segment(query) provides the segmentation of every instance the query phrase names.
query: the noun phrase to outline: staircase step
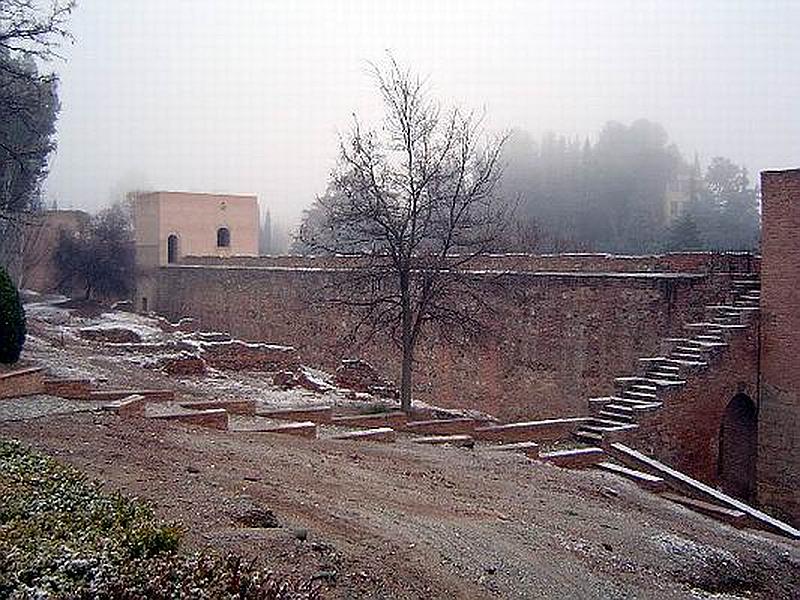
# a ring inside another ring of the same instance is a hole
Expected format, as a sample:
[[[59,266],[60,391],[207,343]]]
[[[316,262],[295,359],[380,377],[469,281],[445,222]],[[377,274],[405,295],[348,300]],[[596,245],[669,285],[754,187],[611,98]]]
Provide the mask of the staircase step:
[[[681,352],[674,352],[670,354],[671,358],[677,359],[682,361],[697,362],[702,362],[702,356],[698,354]]]
[[[317,437],[317,423],[310,421],[302,421],[298,422],[285,422],[278,424],[272,424],[264,426],[258,426],[239,429],[236,429],[237,432],[260,433],[279,434],[293,435],[312,439]]]
[[[461,447],[472,448],[474,445],[474,440],[472,436],[468,435],[441,435],[439,436],[432,436],[413,438],[410,441],[417,444],[434,445],[451,445]]]
[[[595,443],[602,444],[603,436],[599,433],[581,430],[579,430],[574,433],[574,437],[579,440],[590,443]]]
[[[601,435],[607,432],[617,431],[627,429],[637,428],[639,426],[632,424],[623,424],[617,422],[615,426],[607,425],[584,425],[578,430],[580,433],[587,432],[593,432]]]
[[[364,428],[369,429],[377,427],[390,427],[396,429],[402,429],[406,424],[408,418],[406,413],[401,411],[389,411],[391,412],[340,416],[335,416],[331,418],[330,424],[345,427]]]
[[[606,409],[600,411],[598,414],[601,418],[629,423],[632,423],[634,418],[632,410],[628,409],[631,412],[622,412],[621,410],[615,409],[608,410],[607,406]],[[619,407],[622,408],[627,408],[625,407]]]
[[[682,385],[686,382],[672,379],[678,375],[673,376],[670,372],[669,374],[663,374],[667,377],[653,377],[649,376],[643,377],[619,377],[614,380],[615,384],[622,386],[627,385],[639,391],[644,391],[640,386],[646,387],[652,391],[657,391],[658,388],[678,385]]]
[[[604,410],[614,411],[621,414],[627,415],[632,417],[634,414],[634,409],[631,407],[626,405],[613,403],[608,403],[610,404],[606,404],[599,414],[602,415]]]
[[[711,502],[717,503],[729,509],[736,510],[746,513],[751,523],[793,539],[800,539],[800,532],[789,524],[785,523],[717,490],[710,486],[695,479],[625,445],[617,442],[610,445],[610,449],[613,455],[626,463],[633,463],[640,467],[646,468],[650,473],[655,474],[665,479],[671,487],[699,496]]]
[[[671,358],[666,358],[665,361],[671,364],[679,366],[696,367],[704,367],[708,366],[708,363],[704,361],[689,360],[685,359]]]
[[[719,343],[727,345],[727,343],[721,335],[713,335],[701,334],[695,336],[693,340],[697,341],[711,343]]]
[[[678,375],[672,372],[668,372],[650,371],[647,375],[660,381],[665,385],[683,385],[687,382],[685,380],[681,380]]]
[[[539,454],[539,444],[532,442],[520,442],[516,443],[504,444],[488,446],[488,451],[509,452],[522,452],[531,458],[538,458]]]
[[[686,345],[691,348],[707,349],[711,349],[720,347],[724,347],[729,346],[727,342],[719,340],[694,339],[688,341]]]
[[[619,398],[614,401],[614,404],[628,406],[635,411],[646,411],[655,409],[660,407],[664,404],[661,402],[644,402],[644,401],[626,398]]]
[[[583,448],[566,450],[544,453],[540,453],[540,459],[558,466],[570,468],[585,468],[596,464],[605,458],[605,453],[601,448],[595,447],[588,448]]]
[[[708,516],[719,519],[739,528],[747,527],[748,522],[748,516],[742,511],[723,507],[719,505],[670,492],[664,492],[659,495],[664,498],[692,509]]]
[[[605,461],[597,464],[596,466],[601,469],[627,478],[633,481],[642,488],[656,492],[660,492],[666,489],[667,485],[663,478],[641,471],[633,469],[609,461]]]
[[[379,427],[381,428],[363,429],[333,435],[330,439],[343,440],[366,441],[384,442],[389,443],[395,442],[396,436],[394,429],[387,427]]]
[[[694,347],[685,347],[674,348],[673,354],[689,355],[694,356],[701,360],[704,355],[704,350]]]
[[[626,390],[622,393],[622,397],[646,402],[657,402],[657,395],[653,393],[638,392],[636,391]]]

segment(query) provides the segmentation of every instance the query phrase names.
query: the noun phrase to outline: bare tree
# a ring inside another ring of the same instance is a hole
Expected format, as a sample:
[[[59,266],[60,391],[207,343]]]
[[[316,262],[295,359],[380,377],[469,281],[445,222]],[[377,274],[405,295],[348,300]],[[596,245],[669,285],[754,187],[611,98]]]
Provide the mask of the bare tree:
[[[445,109],[431,97],[427,83],[390,59],[385,69],[373,65],[373,74],[386,111],[380,128],[364,130],[356,117],[350,131],[341,139],[339,162],[333,173],[329,191],[318,201],[323,214],[322,226],[301,228],[301,239],[312,248],[349,255],[353,259],[333,300],[360,312],[359,328],[366,328],[370,335],[387,330],[400,347],[402,358],[401,383],[401,407],[408,412],[411,408],[412,378],[415,348],[428,325],[437,324],[448,330],[469,332],[481,327],[480,317],[485,306],[474,282],[481,276],[469,270],[476,258],[498,249],[510,205],[497,197],[496,190],[501,174],[499,155],[506,136],[487,140],[483,135],[481,118],[457,108]]]

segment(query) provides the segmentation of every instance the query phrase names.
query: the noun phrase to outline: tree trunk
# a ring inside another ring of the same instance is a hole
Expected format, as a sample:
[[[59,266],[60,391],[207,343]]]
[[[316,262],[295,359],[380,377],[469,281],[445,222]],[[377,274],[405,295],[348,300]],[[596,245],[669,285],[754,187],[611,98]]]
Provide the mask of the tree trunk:
[[[412,331],[412,318],[407,277],[401,277],[401,300],[402,322],[402,359],[401,382],[401,409],[407,413],[411,412],[412,390],[412,375],[413,361],[414,341]]]
[[[405,413],[410,413],[411,409],[412,391],[412,372],[413,348],[403,348],[402,364],[401,387],[401,408]]]

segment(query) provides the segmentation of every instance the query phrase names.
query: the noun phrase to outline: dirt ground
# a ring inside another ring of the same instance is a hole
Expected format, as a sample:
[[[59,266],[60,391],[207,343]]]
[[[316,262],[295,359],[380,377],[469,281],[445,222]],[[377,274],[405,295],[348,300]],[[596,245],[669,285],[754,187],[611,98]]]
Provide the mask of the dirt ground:
[[[567,471],[518,457],[459,449],[302,439],[264,434],[219,432],[145,420],[124,420],[112,415],[81,413],[0,424],[0,435],[20,439],[75,466],[111,488],[152,501],[161,517],[185,524],[188,549],[208,544],[257,558],[281,573],[326,579],[326,596],[334,598],[704,598],[796,598],[800,584],[800,549],[797,544],[762,533],[735,530],[657,498],[610,474]],[[271,530],[236,526],[243,503],[273,510],[281,526]]]
[[[127,419],[97,411],[74,412],[72,404],[54,412],[42,396],[0,401],[0,436],[21,440],[76,467],[105,486],[152,502],[159,517],[183,523],[187,551],[205,546],[237,551],[293,578],[318,578],[328,598],[741,598],[787,599],[800,597],[800,544],[761,532],[737,530],[659,498],[614,475],[593,471],[569,471],[516,455],[494,453],[482,448],[423,447],[402,439],[394,444],[305,439],[264,433],[218,431],[146,419]],[[133,384],[151,387],[170,383],[170,377],[98,350],[96,346],[64,338],[65,327],[35,316],[27,358],[62,374],[84,374],[112,385]],[[261,398],[276,403],[319,402],[321,397],[272,390],[256,375],[171,380],[183,397],[247,395],[261,389]],[[255,508],[273,511],[279,527],[255,528],[242,523]]]

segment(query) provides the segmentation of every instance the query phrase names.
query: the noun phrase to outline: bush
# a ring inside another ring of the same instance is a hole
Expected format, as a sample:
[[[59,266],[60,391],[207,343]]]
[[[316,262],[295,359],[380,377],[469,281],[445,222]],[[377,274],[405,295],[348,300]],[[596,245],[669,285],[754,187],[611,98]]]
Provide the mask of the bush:
[[[26,334],[25,313],[18,292],[5,270],[0,266],[0,363],[9,364],[15,363],[20,357]]]
[[[175,524],[159,523],[150,506],[117,493],[105,494],[99,484],[89,481],[79,472],[14,442],[0,439],[0,598],[54,598],[120,600],[216,599],[263,600],[312,599],[317,597],[317,586],[310,581],[292,584],[234,555],[223,556],[210,549],[189,555],[178,553],[182,529]]]

